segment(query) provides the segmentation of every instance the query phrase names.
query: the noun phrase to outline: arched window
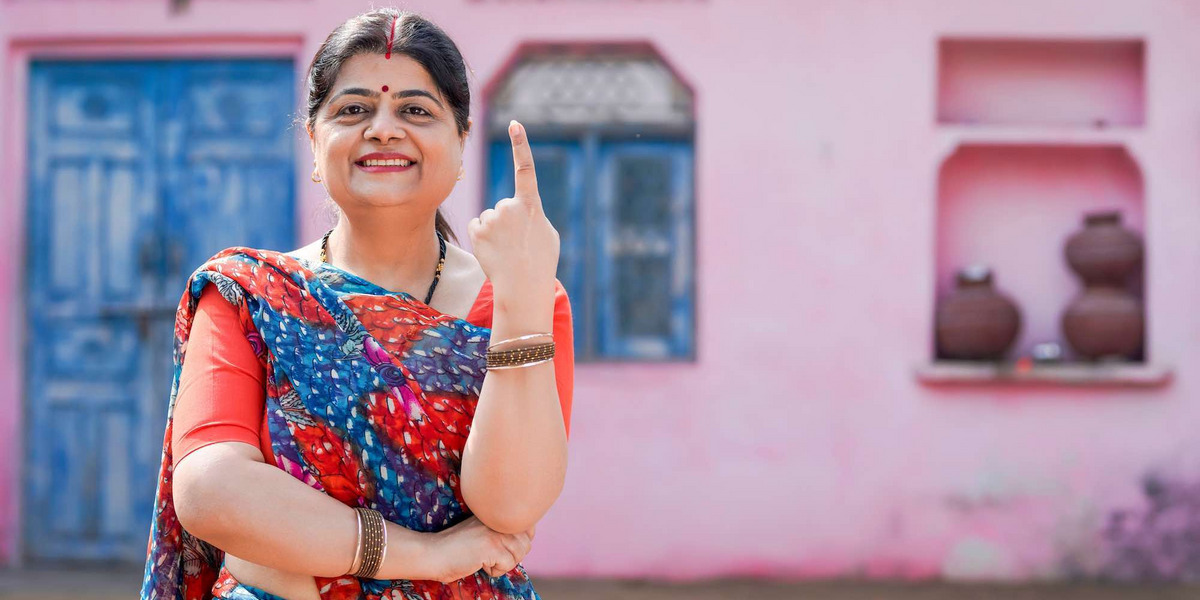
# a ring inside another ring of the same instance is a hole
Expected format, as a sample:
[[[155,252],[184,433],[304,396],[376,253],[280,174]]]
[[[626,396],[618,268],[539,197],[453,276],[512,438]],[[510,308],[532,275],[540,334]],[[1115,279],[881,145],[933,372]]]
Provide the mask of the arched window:
[[[694,119],[692,94],[653,51],[642,46],[564,48],[560,46],[528,52],[500,80],[490,98],[486,123],[489,142],[489,184],[486,206],[513,194],[513,166],[507,126],[511,119],[522,121],[529,133],[545,210],[563,240],[558,275],[570,294],[575,321],[576,357],[582,360],[628,359],[639,360],[691,358],[694,354],[694,219],[693,174]]]

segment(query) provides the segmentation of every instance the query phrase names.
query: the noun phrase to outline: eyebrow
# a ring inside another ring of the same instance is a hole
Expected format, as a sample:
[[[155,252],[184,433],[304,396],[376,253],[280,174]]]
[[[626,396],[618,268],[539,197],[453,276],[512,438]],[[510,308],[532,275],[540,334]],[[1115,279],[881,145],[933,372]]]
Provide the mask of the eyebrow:
[[[437,98],[427,91],[419,89],[409,89],[395,92],[391,96],[395,99],[401,99],[411,97],[425,97],[430,99],[440,108],[444,108],[442,104]],[[346,88],[335,95],[329,100],[331,102],[345,95],[355,95],[368,97],[373,99],[380,96],[380,92],[365,88]]]

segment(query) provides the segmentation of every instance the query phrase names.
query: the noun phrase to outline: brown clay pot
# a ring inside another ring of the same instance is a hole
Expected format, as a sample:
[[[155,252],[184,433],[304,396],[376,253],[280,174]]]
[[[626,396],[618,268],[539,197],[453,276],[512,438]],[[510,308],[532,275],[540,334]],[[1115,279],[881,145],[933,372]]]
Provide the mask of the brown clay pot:
[[[1069,237],[1065,247],[1066,259],[1073,270],[1080,275],[1086,285],[1124,285],[1131,273],[1136,272],[1143,258],[1143,246],[1141,238],[1135,233],[1122,226],[1120,211],[1104,211],[1085,215],[1085,228]]]
[[[937,352],[939,358],[962,360],[998,360],[1003,359],[1016,339],[1021,323],[1020,312],[1013,301],[994,289],[990,270],[985,267],[973,266],[960,271],[956,279],[956,291],[939,303],[935,318]]]
[[[1069,305],[1062,318],[1063,333],[1073,349],[1081,356],[1092,359],[1111,358],[1131,359],[1136,357],[1142,346],[1144,331],[1144,315],[1142,303],[1134,296],[1122,289],[1105,286],[1094,286],[1088,288]]]

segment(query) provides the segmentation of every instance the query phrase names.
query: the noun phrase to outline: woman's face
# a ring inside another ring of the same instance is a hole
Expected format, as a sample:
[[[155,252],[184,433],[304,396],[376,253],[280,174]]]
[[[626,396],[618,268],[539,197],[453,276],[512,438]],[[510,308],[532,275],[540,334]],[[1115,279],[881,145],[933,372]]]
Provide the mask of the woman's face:
[[[390,59],[374,54],[358,54],[344,63],[325,102],[318,111],[310,134],[317,170],[333,200],[344,210],[365,207],[393,207],[403,205],[426,208],[432,214],[453,189],[461,166],[465,135],[459,135],[452,110],[425,69],[410,57],[393,52]],[[396,164],[400,160],[413,162],[408,166]]]

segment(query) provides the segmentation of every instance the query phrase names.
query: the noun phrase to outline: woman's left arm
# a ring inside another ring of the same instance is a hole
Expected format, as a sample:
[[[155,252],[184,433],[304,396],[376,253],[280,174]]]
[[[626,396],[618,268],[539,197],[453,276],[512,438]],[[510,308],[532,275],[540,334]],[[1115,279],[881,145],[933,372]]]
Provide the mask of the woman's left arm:
[[[491,370],[486,373],[462,458],[460,488],[465,502],[480,521],[497,532],[513,534],[529,530],[544,515],[562,491],[567,461],[566,433],[556,383],[553,361],[527,367]],[[554,329],[556,288],[555,272],[559,253],[559,236],[543,212],[534,171],[533,159],[524,128],[514,121],[509,128],[513,149],[516,194],[501,200],[467,225],[476,258],[493,285],[494,306],[491,339],[494,343],[531,333],[550,332]],[[563,351],[563,340],[556,339],[556,353]]]
[[[527,367],[491,370],[485,377],[462,459],[460,488],[467,505],[482,522],[497,532],[512,533],[527,531],[538,522],[558,497],[563,487],[567,461],[567,444],[564,412],[560,402],[554,361]],[[546,332],[560,328],[553,325],[555,295],[552,291],[541,298],[532,297],[514,302],[496,298],[493,316],[492,339],[498,341],[533,332]],[[564,340],[556,337],[556,353],[564,350]]]

